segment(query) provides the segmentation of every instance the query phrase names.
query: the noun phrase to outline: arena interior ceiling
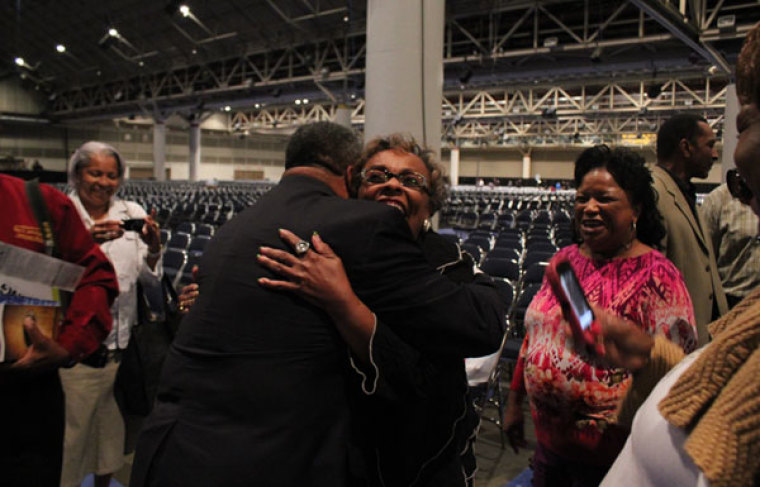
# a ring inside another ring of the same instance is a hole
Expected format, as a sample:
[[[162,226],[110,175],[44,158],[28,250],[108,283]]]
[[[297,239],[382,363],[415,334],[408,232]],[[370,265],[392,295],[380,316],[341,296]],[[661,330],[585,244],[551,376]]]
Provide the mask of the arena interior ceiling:
[[[48,105],[41,117],[58,122],[146,116],[161,119],[177,113],[190,120],[227,109],[231,134],[285,128],[305,121],[332,118],[338,106],[352,107],[354,125],[363,125],[367,3],[360,0],[191,0],[183,1],[109,0],[9,0],[0,4],[0,77],[20,77],[26,89],[38,91]],[[547,145],[643,139],[671,112],[690,109],[706,116],[717,131],[721,129],[726,90],[745,33],[760,20],[760,0],[447,0],[444,49],[443,137],[447,140],[492,145]]]

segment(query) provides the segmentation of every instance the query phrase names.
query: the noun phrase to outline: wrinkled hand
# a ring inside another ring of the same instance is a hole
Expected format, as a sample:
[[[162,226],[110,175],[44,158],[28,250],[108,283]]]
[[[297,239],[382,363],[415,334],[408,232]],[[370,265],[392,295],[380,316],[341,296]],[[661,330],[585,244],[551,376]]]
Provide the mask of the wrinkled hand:
[[[283,277],[282,281],[260,277],[259,283],[267,288],[294,292],[313,303],[327,308],[339,306],[355,297],[340,258],[330,248],[315,232],[311,239],[311,247],[303,256],[299,257],[285,251],[267,247],[260,247],[260,253],[257,257],[259,263],[273,272]],[[280,229],[280,237],[293,248],[301,239],[289,230]]]
[[[183,314],[187,314],[192,306],[193,306],[199,295],[199,288],[198,283],[194,282],[183,287],[178,297],[179,305],[179,311]],[[199,268],[196,264],[192,269],[192,277],[193,281],[196,281]]]
[[[97,222],[91,227],[90,231],[94,240],[98,243],[102,243],[119,238],[124,234],[124,230],[120,221],[116,220],[104,220]]]
[[[519,449],[527,447],[527,442],[525,438],[524,427],[524,414],[520,402],[512,399],[513,392],[510,393],[502,424],[502,427],[506,434],[509,443],[515,453],[519,453]]]
[[[157,213],[155,208],[152,208],[150,215],[144,216],[145,224],[140,233],[140,237],[147,245],[151,253],[155,253],[161,250],[161,246],[159,225],[155,220],[156,215]]]
[[[600,326],[596,335],[597,348],[601,347],[603,351],[600,358],[610,366],[625,368],[631,370],[638,370],[646,365],[650,357],[650,352],[654,343],[653,339],[632,322],[618,317],[599,307],[592,305],[593,311]]]
[[[43,371],[53,369],[69,362],[70,358],[69,352],[56,342],[42,333],[35,320],[25,320],[23,325],[31,343],[26,352],[23,356],[9,367],[11,370],[20,371]]]

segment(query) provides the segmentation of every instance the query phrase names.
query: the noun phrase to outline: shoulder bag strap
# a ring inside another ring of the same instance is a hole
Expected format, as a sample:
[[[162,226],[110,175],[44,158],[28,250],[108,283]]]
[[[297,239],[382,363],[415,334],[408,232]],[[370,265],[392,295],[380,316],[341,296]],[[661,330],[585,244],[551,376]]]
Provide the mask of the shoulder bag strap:
[[[60,253],[56,243],[51,221],[47,205],[44,199],[37,179],[33,179],[25,182],[25,188],[30,205],[41,232],[46,254],[56,257],[60,257]]]

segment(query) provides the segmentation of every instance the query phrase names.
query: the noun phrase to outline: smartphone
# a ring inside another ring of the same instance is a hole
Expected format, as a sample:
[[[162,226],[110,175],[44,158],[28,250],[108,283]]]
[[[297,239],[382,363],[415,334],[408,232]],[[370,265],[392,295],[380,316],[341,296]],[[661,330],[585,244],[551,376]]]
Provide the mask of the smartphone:
[[[559,261],[553,266],[547,267],[547,276],[555,294],[559,300],[565,318],[570,324],[577,339],[581,339],[587,344],[593,346],[595,342],[593,334],[591,330],[595,317],[582,288],[569,262],[565,261]]]
[[[141,233],[142,229],[145,224],[145,220],[141,218],[137,218],[135,219],[128,219],[122,220],[122,226],[125,231],[131,231]]]

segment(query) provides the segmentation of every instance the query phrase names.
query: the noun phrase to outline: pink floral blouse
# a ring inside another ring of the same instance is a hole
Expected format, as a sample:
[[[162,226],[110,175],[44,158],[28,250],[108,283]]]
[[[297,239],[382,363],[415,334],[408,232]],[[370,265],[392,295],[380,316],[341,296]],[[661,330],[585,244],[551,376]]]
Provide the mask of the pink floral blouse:
[[[572,336],[566,335],[560,306],[545,278],[544,282],[528,308],[525,318],[526,332],[511,388],[528,392],[538,441],[545,447],[565,457],[599,465],[610,464],[622,447],[628,432],[616,425],[616,410],[631,380],[629,372],[624,369],[605,368],[594,356],[574,350]],[[559,250],[553,259],[567,259],[575,271],[589,301],[637,324],[652,335],[662,333],[689,352],[697,345],[692,303],[680,272],[665,256],[654,250],[638,257],[597,261],[582,255],[576,244]]]

